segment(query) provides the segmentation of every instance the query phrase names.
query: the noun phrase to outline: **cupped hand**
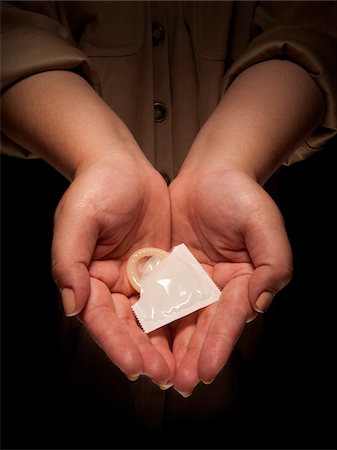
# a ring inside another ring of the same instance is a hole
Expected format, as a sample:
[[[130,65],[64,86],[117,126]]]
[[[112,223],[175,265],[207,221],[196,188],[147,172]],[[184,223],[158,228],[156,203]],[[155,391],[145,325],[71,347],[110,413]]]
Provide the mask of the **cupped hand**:
[[[107,156],[96,160],[78,170],[75,178],[61,200],[56,211],[52,252],[53,274],[56,282],[61,292],[66,315],[77,315],[86,327],[93,338],[115,364],[126,374],[133,377],[143,373],[161,385],[172,384],[175,368],[175,361],[170,349],[169,330],[159,329],[147,336],[138,325],[131,308],[132,303],[137,300],[136,293],[130,285],[126,273],[126,262],[132,252],[142,247],[153,246],[169,250],[171,233],[170,226],[170,204],[167,186],[161,175],[145,162],[136,162],[125,157],[122,161],[118,158]]]
[[[172,235],[173,245],[183,242],[188,246],[221,290],[221,296],[219,301],[191,315],[174,322],[171,326],[173,351],[177,365],[174,386],[176,390],[184,395],[190,394],[199,381],[210,382],[215,378],[228,359],[246,323],[256,316],[259,312],[264,312],[274,296],[291,279],[292,265],[291,250],[280,211],[265,190],[252,178],[240,170],[222,169],[213,168],[182,172],[170,186],[172,221]]]

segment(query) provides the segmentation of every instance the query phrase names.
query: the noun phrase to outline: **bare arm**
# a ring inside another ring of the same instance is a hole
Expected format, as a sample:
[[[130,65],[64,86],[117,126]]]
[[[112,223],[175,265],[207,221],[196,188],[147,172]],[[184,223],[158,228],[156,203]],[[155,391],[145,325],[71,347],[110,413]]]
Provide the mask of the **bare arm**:
[[[28,78],[16,84],[3,95],[2,104],[4,114],[3,131],[13,140],[45,160],[71,181],[56,210],[52,250],[52,263],[53,275],[62,296],[65,315],[78,315],[95,340],[104,350],[108,356],[125,374],[134,377],[142,373],[147,375],[157,383],[163,385],[171,385],[175,366],[165,330],[160,330],[152,337],[147,335],[139,328],[131,308],[134,292],[127,280],[125,267],[128,257],[134,250],[151,245],[163,248],[170,248],[170,214],[168,190],[165,181],[146,159],[127,127],[82,78],[70,72],[55,71],[42,73]]]
[[[302,144],[319,122],[324,110],[324,103],[322,95],[308,74],[301,68],[290,62],[274,60],[253,66],[244,72],[233,82],[215,111],[197,136],[178,176],[170,186],[173,243],[186,242],[222,291],[220,301],[171,327],[174,337],[173,347],[177,368],[174,384],[177,391],[185,395],[189,395],[200,379],[207,382],[213,380],[227,361],[247,321],[266,311],[276,293],[282,289],[292,277],[292,254],[282,216],[276,205],[261,186],[297,146]]]
[[[238,76],[225,94],[217,108],[198,135],[183,166],[183,170],[194,170],[203,166],[210,167],[235,167],[244,171],[251,175],[261,183],[265,182],[286,158],[297,146],[301,145],[319,123],[325,109],[323,97],[319,89],[306,71],[297,65],[288,61],[271,60],[251,67]]]
[[[132,158],[140,162],[146,163],[147,161],[127,127],[105,103],[86,81],[76,74],[66,71],[51,71],[41,73],[22,80],[8,90],[2,97],[3,121],[3,131],[14,141],[44,159],[69,179],[73,179],[75,171],[83,164],[89,163],[100,157],[106,156],[125,159]]]

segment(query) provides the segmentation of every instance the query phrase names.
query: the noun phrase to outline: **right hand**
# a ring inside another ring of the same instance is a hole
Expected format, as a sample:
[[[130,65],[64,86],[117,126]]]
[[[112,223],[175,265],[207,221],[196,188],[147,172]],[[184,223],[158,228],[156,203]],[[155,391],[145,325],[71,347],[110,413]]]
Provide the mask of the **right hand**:
[[[62,295],[66,315],[77,315],[94,339],[112,361],[128,376],[135,376],[145,374],[158,384],[166,386],[173,383],[175,363],[170,347],[168,329],[160,329],[146,335],[138,325],[130,305],[137,300],[136,293],[129,283],[126,273],[126,263],[130,254],[141,247],[154,246],[164,249],[170,249],[170,204],[168,190],[164,180],[159,173],[144,161],[136,162],[128,157],[104,156],[79,168],[73,181],[61,200],[56,210],[52,252],[53,275]]]
[[[175,389],[185,396],[190,394],[199,381],[210,382],[215,378],[226,363],[246,323],[256,316],[258,312],[264,312],[275,294],[284,287],[291,278],[292,270],[292,254],[281,214],[276,205],[265,191],[251,176],[240,170],[230,168],[230,163],[223,169],[220,161],[217,167],[207,167],[206,162],[197,170],[181,172],[170,186],[172,218],[172,244],[185,242],[207,272],[222,291],[219,301],[171,324],[172,346],[176,361]]]

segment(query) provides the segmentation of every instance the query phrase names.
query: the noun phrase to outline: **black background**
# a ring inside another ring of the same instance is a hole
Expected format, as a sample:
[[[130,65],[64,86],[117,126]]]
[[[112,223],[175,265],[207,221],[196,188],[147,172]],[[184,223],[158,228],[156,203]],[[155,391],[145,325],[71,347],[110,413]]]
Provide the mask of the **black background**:
[[[252,368],[246,375],[246,385],[240,410],[213,423],[178,423],[157,433],[135,428],[132,423],[124,422],[124,427],[106,419],[107,406],[96,400],[70,391],[62,372],[57,341],[57,331],[60,306],[56,289],[50,275],[50,254],[53,214],[60,197],[67,187],[67,181],[43,161],[25,161],[2,156],[1,176],[2,184],[1,212],[2,280],[1,304],[2,448],[162,448],[167,447],[180,448],[335,448],[335,394],[336,242],[336,138],[323,150],[305,161],[279,170],[265,187],[274,197],[284,216],[294,255],[294,279],[277,297],[267,313],[266,335]]]

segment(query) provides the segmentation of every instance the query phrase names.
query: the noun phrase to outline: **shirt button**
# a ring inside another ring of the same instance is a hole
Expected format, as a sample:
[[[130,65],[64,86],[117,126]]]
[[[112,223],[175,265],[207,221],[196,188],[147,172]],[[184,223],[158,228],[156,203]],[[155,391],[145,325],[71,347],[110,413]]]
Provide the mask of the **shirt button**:
[[[164,121],[166,117],[167,113],[167,112],[166,108],[164,104],[160,102],[155,102],[154,105],[154,120],[156,123]]]
[[[165,30],[163,26],[156,22],[153,22],[152,25],[152,40],[153,46],[157,46],[163,43],[165,39]]]

